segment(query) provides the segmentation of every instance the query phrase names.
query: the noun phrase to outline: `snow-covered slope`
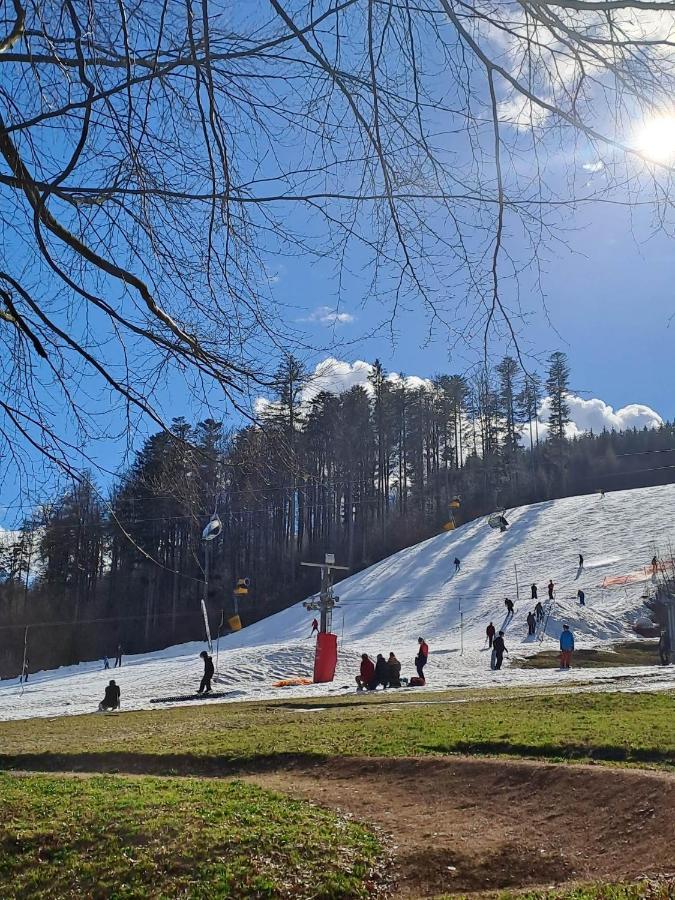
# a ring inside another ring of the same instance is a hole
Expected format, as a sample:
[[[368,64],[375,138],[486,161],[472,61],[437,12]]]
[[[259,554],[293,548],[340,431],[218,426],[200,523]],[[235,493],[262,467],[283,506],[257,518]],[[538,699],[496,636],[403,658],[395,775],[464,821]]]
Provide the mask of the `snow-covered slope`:
[[[418,636],[424,636],[431,648],[426,674],[429,688],[541,682],[571,677],[556,670],[546,671],[509,669],[492,673],[485,645],[485,628],[489,620],[506,631],[506,646],[514,656],[556,646],[562,623],[568,621],[580,648],[633,637],[631,624],[643,609],[642,597],[652,586],[650,560],[655,553],[661,560],[675,556],[669,541],[675,542],[675,485],[606,494],[575,497],[517,508],[506,512],[511,526],[504,535],[490,528],[483,518],[404,550],[340,583],[336,591],[342,600],[332,619],[341,652],[335,683],[281,690],[271,687],[275,679],[312,675],[314,640],[309,637],[312,615],[299,604],[219,641],[217,690],[227,692],[227,699],[249,699],[300,693],[319,695],[351,687],[361,653],[394,652],[403,663],[403,675],[412,675]],[[13,682],[0,684],[0,719],[90,711],[96,706],[109,677],[116,677],[121,686],[124,709],[146,707],[151,698],[192,692],[199,683],[201,665],[198,654],[204,645],[193,643],[127,659],[119,672],[103,672],[100,664],[88,664],[38,674],[22,689]],[[549,578],[556,584],[556,597],[543,643],[527,635],[525,619],[535,602],[530,599],[530,584],[536,582],[543,603]],[[675,667],[619,671],[632,678],[631,686],[675,685]],[[618,673],[607,669],[573,672],[573,678],[605,681]],[[515,601],[515,616],[505,623],[505,596]],[[580,587],[586,592],[586,607],[580,607],[575,596]],[[462,561],[459,573],[453,572],[455,555]],[[578,568],[578,554],[584,555],[584,569]]]

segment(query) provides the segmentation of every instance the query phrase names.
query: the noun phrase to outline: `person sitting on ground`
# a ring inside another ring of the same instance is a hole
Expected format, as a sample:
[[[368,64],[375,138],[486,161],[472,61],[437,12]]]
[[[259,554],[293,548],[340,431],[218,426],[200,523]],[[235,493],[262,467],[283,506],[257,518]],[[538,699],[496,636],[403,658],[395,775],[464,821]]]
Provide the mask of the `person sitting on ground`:
[[[361,658],[360,673],[356,678],[356,682],[359,690],[367,689],[374,690],[377,686],[377,682],[375,678],[375,666],[367,653],[363,653]]]
[[[116,684],[115,680],[110,680],[109,684],[106,686],[103,700],[100,702],[98,707],[99,711],[114,710],[120,708],[120,698],[121,694],[119,686]]]
[[[538,601],[536,605],[534,611],[538,622],[544,618],[544,613],[542,604]]]
[[[382,654],[378,654],[376,659],[375,670],[375,681],[386,689],[388,687],[389,679],[388,677],[389,673],[387,662]]]
[[[388,681],[389,687],[396,688],[401,687],[401,680],[400,676],[401,668],[401,664],[398,660],[393,652],[390,652],[387,662],[388,672]]]
[[[670,637],[668,631],[665,629],[661,631],[659,639],[658,649],[660,660],[662,665],[668,665],[670,661],[670,654],[671,650]]]
[[[502,666],[504,653],[509,654],[505,646],[504,637],[504,632],[500,630],[498,636],[494,639],[493,646],[493,650],[495,659],[495,663],[494,667],[496,670],[500,670]]]
[[[573,634],[570,630],[568,624],[563,624],[563,630],[560,636],[560,654],[561,668],[566,670],[570,668],[571,659],[574,648],[574,638]]]
[[[418,643],[419,647],[418,654],[415,659],[415,664],[419,678],[425,680],[424,672],[424,668],[427,663],[429,650],[427,643],[422,637],[418,637]]]
[[[488,642],[488,648],[491,649],[493,645],[493,642],[496,632],[495,626],[493,624],[491,620],[486,629],[486,634]]]
[[[214,666],[212,658],[206,651],[201,651],[200,656],[204,662],[204,673],[197,693],[208,693],[212,691],[211,680],[214,675]]]

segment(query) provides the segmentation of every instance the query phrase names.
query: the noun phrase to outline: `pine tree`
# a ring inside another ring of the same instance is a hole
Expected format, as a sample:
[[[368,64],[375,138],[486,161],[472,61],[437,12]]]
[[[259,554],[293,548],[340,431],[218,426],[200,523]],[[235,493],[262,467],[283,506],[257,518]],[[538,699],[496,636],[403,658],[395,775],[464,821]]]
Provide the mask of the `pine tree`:
[[[562,442],[565,437],[565,429],[570,420],[570,412],[567,397],[569,390],[569,383],[570,371],[566,354],[560,351],[555,351],[549,358],[549,366],[546,384],[546,388],[549,395],[551,407],[550,412],[550,438]]]

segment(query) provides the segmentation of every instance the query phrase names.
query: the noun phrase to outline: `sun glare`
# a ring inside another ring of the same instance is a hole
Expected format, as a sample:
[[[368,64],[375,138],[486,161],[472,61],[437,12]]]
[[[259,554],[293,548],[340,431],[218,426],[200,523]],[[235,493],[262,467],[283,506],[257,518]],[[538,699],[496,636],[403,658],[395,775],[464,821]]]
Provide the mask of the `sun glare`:
[[[675,162],[675,115],[663,115],[645,121],[638,133],[636,142],[639,150],[645,157],[654,162],[667,164]]]

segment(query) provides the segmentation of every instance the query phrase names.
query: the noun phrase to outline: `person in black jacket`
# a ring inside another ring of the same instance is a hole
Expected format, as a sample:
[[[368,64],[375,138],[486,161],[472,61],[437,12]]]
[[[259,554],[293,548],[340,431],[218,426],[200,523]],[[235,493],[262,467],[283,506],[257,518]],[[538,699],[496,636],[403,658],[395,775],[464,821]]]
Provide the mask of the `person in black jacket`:
[[[505,598],[504,603],[507,609],[507,617],[512,617],[514,614],[514,606],[513,602],[509,598]]]
[[[211,680],[214,674],[214,666],[212,658],[205,650],[200,653],[200,658],[204,659],[204,674],[197,693],[207,693],[211,692]]]
[[[528,635],[534,635],[536,628],[536,617],[533,612],[529,612],[527,616]]]
[[[531,599],[538,599],[538,591],[536,583],[531,584]]]
[[[495,663],[494,668],[497,670],[501,669],[504,653],[509,654],[505,646],[504,637],[504,632],[500,630],[498,636],[494,639],[493,646],[493,650],[495,658]]]
[[[534,610],[537,621],[543,620],[544,616],[544,612],[542,604],[538,601],[536,605]]]
[[[387,661],[388,673],[388,681],[389,687],[397,688],[401,687],[400,673],[401,671],[401,665],[393,652],[391,652]]]
[[[381,684],[385,688],[387,688],[389,683],[389,671],[387,662],[382,654],[378,654],[376,659],[375,670],[375,677],[377,684]]]
[[[114,680],[110,680],[109,684],[105,687],[104,699],[99,704],[99,711],[113,710],[120,708],[120,697],[121,693],[119,687]]]
[[[454,562],[455,572],[458,572],[460,569],[461,563],[459,558],[455,556]]]

